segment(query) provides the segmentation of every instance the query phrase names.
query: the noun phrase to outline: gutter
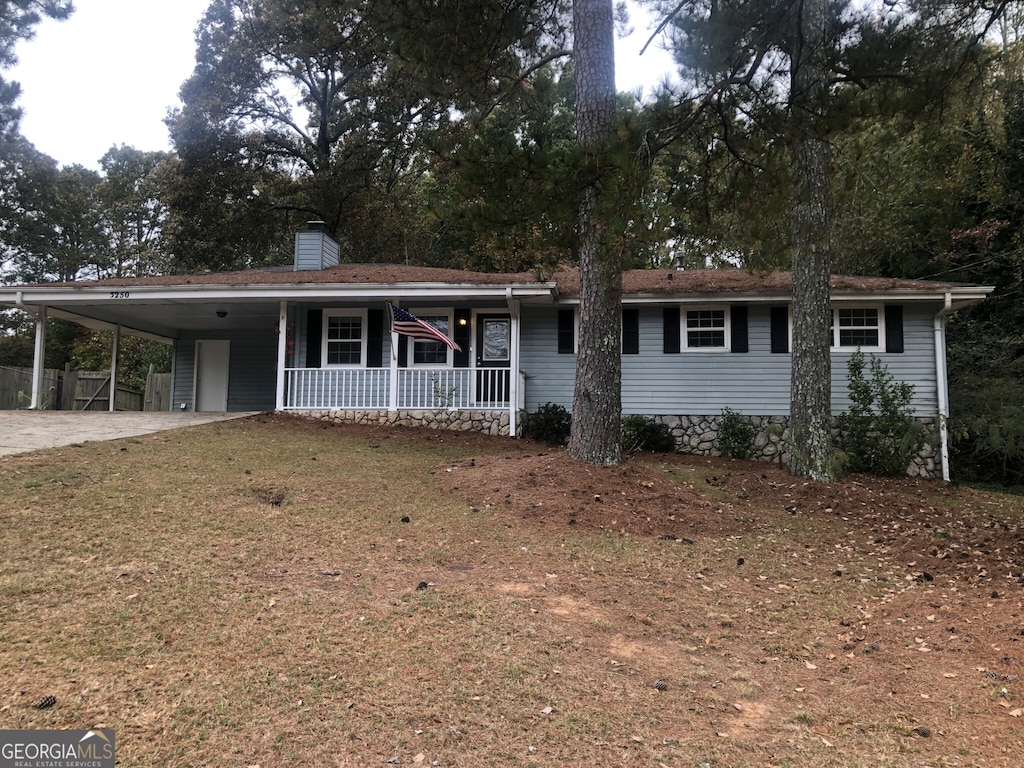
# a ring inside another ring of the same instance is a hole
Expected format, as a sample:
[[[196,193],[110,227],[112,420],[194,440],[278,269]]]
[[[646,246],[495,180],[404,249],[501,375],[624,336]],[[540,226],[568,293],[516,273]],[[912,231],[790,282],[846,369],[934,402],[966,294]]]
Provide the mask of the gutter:
[[[948,421],[949,415],[949,401],[945,341],[946,317],[953,312],[951,292],[946,292],[944,298],[944,306],[935,316],[933,322],[937,391],[942,479],[946,482],[950,481]]]
[[[19,290],[15,292],[15,303],[18,309],[38,319],[39,315],[37,311],[30,308],[24,302],[24,296],[23,291]]]

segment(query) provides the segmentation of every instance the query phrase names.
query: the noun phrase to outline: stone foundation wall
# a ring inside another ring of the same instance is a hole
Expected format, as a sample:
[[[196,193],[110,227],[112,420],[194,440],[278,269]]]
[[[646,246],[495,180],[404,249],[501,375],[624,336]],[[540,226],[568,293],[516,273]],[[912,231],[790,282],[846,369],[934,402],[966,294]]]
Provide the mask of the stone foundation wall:
[[[679,453],[718,456],[717,441],[723,415],[703,416],[653,416],[654,421],[666,424],[675,438]],[[788,447],[790,443],[789,416],[739,416],[754,427],[754,459],[787,464],[789,459]],[[941,478],[941,460],[938,446],[926,444],[907,469],[907,474],[914,477]],[[934,433],[935,419],[921,418],[922,422],[929,434]],[[838,440],[838,429],[834,426],[834,435]]]
[[[397,411],[379,410],[332,410],[292,411],[295,415],[336,424],[357,424],[379,426],[411,426],[453,431],[474,431],[496,436],[510,436],[510,416],[508,411],[410,410]],[[521,413],[519,419],[519,430],[521,433],[526,413]]]
[[[403,411],[332,410],[292,411],[296,415],[336,424],[346,423],[379,426],[413,426],[452,431],[475,431],[496,436],[510,436],[509,415],[508,411],[409,410]],[[673,435],[680,453],[718,456],[717,441],[723,415],[701,416],[654,416],[654,421],[666,424]],[[754,459],[785,464],[789,460],[788,448],[790,436],[788,416],[740,416],[754,427]],[[941,477],[941,462],[938,446],[926,445],[906,470],[909,476],[932,478]],[[522,434],[528,415],[521,411],[517,419],[518,433]],[[929,431],[935,430],[935,419],[920,419]]]

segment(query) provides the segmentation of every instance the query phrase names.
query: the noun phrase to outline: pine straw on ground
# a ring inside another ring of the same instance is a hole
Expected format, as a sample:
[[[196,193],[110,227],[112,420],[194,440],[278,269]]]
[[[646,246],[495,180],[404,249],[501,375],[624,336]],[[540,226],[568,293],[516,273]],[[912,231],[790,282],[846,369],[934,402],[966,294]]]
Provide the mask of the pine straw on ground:
[[[112,726],[117,734],[119,766],[389,765],[498,766],[603,765],[671,766],[1014,766],[1024,753],[1022,500],[924,481],[847,478],[830,486],[796,481],[776,466],[681,456],[638,456],[615,468],[582,466],[543,446],[459,433],[331,427],[288,417],[266,416],[129,440],[98,443],[0,460],[5,536],[0,544],[0,728]],[[44,694],[57,697],[51,709],[32,708]]]

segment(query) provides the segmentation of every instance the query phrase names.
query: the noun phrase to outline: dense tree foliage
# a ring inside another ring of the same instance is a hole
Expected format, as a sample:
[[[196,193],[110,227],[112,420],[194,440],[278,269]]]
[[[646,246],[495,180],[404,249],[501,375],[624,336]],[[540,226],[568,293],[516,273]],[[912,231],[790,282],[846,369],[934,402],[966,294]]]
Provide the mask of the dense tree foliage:
[[[395,54],[386,27],[385,8],[372,0],[329,2],[325,0],[213,0],[197,32],[197,69],[180,91],[184,106],[168,120],[179,159],[172,171],[170,238],[181,245],[214,244],[197,255],[200,259],[213,256],[221,237],[246,245],[255,260],[275,258],[268,250],[274,232],[293,228],[308,220],[322,220],[343,248],[343,258],[364,261],[386,260],[407,249],[411,240],[418,251],[423,235],[415,229],[417,192],[425,169],[422,137],[443,127],[449,119],[448,104],[425,97],[411,65]],[[196,209],[210,215],[194,219]],[[173,247],[180,257],[185,248]]]
[[[867,114],[902,113],[918,109],[936,96],[943,96],[977,52],[978,44],[1005,8],[935,0],[877,6],[820,0],[796,3],[789,0],[755,4],[728,1],[711,4],[663,4],[673,23],[674,47],[685,79],[696,95],[691,104],[720,118],[710,143],[726,145],[717,156],[740,172],[695,188],[698,192],[730,195],[749,202],[746,211],[788,212],[788,228],[754,213],[755,226],[742,219],[704,241],[740,257],[753,251],[768,255],[764,262],[789,265],[793,272],[793,358],[791,424],[795,438],[790,467],[796,474],[826,480],[833,474],[830,404],[829,303],[828,276],[832,270],[834,203],[835,146]],[[720,215],[715,205],[708,205],[708,221]],[[768,196],[757,186],[767,180]],[[757,206],[766,197],[776,203]]]

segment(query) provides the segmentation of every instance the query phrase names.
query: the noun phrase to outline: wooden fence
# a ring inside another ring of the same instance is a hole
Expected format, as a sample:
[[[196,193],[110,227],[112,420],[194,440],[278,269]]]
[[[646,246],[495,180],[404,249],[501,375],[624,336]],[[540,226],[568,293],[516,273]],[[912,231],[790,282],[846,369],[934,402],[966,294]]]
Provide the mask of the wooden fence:
[[[45,392],[42,404],[42,409],[109,411],[110,371],[89,372],[46,369],[44,373]],[[170,374],[157,374],[151,372],[147,379],[147,389],[145,393],[118,384],[115,396],[115,411],[165,411],[169,409],[170,391]],[[31,401],[32,369],[0,366],[0,410],[10,410],[29,407]]]
[[[170,407],[171,387],[171,373],[153,373],[152,366],[148,375],[144,403],[144,411],[168,411]]]
[[[0,410],[11,410],[28,407],[31,401],[32,383],[32,369],[0,366]],[[43,408],[58,409],[62,407],[63,378],[65,372],[57,369],[44,369],[44,394]]]
[[[77,383],[75,389],[73,410],[91,410],[102,411],[109,410],[110,384],[111,377],[109,371],[86,372],[81,370],[77,375]],[[143,411],[144,393],[118,384],[115,395],[115,410],[122,411]]]

